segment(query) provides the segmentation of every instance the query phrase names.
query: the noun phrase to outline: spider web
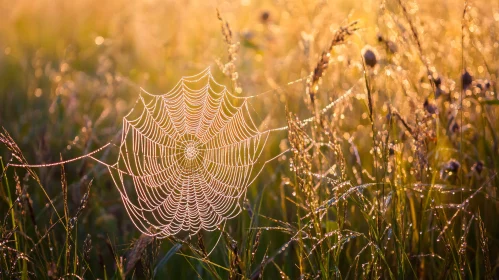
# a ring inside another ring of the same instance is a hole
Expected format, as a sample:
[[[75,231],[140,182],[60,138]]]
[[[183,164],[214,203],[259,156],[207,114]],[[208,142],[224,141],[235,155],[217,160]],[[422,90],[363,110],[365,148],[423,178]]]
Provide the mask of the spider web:
[[[197,75],[183,77],[171,91],[162,95],[153,95],[142,89],[133,108],[123,119],[123,127],[118,159],[114,164],[110,165],[93,156],[112,145],[111,142],[87,154],[59,162],[42,164],[28,164],[22,157],[19,164],[9,162],[6,166],[30,168],[50,167],[90,158],[107,167],[120,194],[125,207],[133,223],[143,234],[164,238],[182,232],[192,235],[202,230],[213,231],[226,221],[238,215],[241,211],[241,200],[245,195],[248,187],[262,171],[266,164],[291,150],[286,150],[266,161],[259,160],[271,132],[288,130],[288,126],[260,131],[254,122],[249,110],[248,100],[275,91],[271,90],[256,95],[243,97],[233,95],[222,85],[215,81],[209,67]],[[353,94],[353,90],[360,80],[350,89],[319,111],[319,115],[325,114],[337,104]],[[314,121],[315,116],[296,122],[300,128]],[[286,84],[290,85],[304,80],[301,78]]]
[[[255,170],[255,166],[267,141],[270,130],[260,132],[254,122],[248,108],[247,98],[243,98],[232,95],[226,88],[214,80],[209,68],[195,76],[183,77],[171,91],[162,95],[153,95],[141,89],[141,93],[134,107],[123,119],[123,130],[118,160],[115,164],[108,167],[130,217],[135,225],[141,232],[161,238],[173,235],[183,231],[192,235],[201,230],[213,231],[223,222],[236,216],[241,211],[240,202],[248,187],[260,170]],[[128,185],[127,176],[132,178],[133,186]]]

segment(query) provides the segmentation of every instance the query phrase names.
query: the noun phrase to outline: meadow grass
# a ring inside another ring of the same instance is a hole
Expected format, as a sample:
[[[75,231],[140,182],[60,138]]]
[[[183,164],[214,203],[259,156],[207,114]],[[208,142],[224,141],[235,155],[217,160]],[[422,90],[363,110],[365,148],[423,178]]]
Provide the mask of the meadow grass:
[[[73,2],[20,0],[0,5],[0,124],[0,161],[3,172],[0,181],[0,278],[30,279],[195,279],[432,279],[499,279],[499,252],[498,147],[499,3],[449,1],[310,1],[172,2],[144,2],[79,0]],[[88,158],[55,167],[23,168],[8,165],[56,162],[84,155],[109,142],[116,144],[95,155],[99,160],[112,164],[117,157],[123,116],[131,109],[141,86],[151,92],[167,92],[182,76],[194,74],[211,65],[216,76],[236,94],[243,96],[265,93],[251,101],[255,120],[266,128],[288,127],[271,135],[263,153],[267,159],[291,149],[267,165],[249,189],[242,203],[244,211],[215,232],[202,232],[194,236],[174,236],[161,240],[140,234],[130,220],[106,167]],[[322,112],[324,107],[336,100],[335,105]],[[313,117],[306,126],[302,120]]]

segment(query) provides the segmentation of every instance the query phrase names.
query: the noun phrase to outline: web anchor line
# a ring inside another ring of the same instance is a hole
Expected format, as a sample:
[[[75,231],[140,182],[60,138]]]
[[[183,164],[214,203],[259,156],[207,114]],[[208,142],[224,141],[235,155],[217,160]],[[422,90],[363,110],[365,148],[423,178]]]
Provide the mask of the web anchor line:
[[[9,163],[8,165],[13,167],[30,168],[39,168],[56,166],[61,165],[72,162],[84,159],[88,157],[93,158],[92,155],[93,155],[103,150],[112,144],[111,141],[103,146],[87,154],[67,160],[62,161],[53,163],[43,164],[21,164]]]
[[[260,131],[254,121],[249,108],[254,109],[247,101],[276,89],[256,95],[244,97],[233,95],[222,85],[215,81],[209,68],[198,74],[181,78],[172,90],[162,95],[154,95],[142,89],[132,109],[123,119],[123,125],[118,157],[113,165],[96,158],[96,154],[109,147],[111,142],[87,154],[75,158],[54,163],[42,164],[8,164],[13,167],[36,168],[57,166],[89,158],[107,167],[114,183],[120,193],[125,208],[132,222],[143,234],[163,238],[185,231],[191,236],[202,230],[214,231],[223,223],[241,213],[241,201],[246,195],[246,190],[259,176],[266,164],[284,155],[289,149],[268,160],[261,162],[260,158],[271,133],[289,130],[287,126]],[[319,113],[324,114],[336,104],[352,94],[353,87],[348,92],[322,109]],[[315,116],[298,122],[302,128],[312,122]],[[288,85],[304,80],[303,78],[288,83]],[[127,180],[127,177],[132,179],[132,187]],[[237,105],[234,100],[242,100]]]

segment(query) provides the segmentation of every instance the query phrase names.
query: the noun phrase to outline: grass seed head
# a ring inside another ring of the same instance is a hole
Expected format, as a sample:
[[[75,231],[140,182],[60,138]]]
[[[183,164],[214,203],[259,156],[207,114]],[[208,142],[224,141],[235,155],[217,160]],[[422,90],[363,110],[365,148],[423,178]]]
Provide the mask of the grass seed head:
[[[432,103],[427,99],[426,99],[424,103],[424,109],[430,114],[436,114],[438,110],[436,105]]]
[[[263,11],[260,16],[260,19],[262,23],[268,23],[270,20],[270,12],[268,11]]]
[[[375,67],[377,63],[378,62],[376,53],[375,52],[371,47],[367,46],[363,49],[362,53],[365,64],[370,67]]]
[[[462,83],[462,85],[463,89],[467,89],[472,83],[473,82],[473,78],[471,74],[466,70],[462,75],[461,79]]]
[[[484,166],[483,162],[479,160],[480,161],[478,161],[472,166],[472,170],[476,172],[476,173],[480,175],[483,170]]]
[[[459,169],[461,165],[460,164],[457,160],[453,159],[451,159],[445,164],[444,165],[444,169],[451,172],[456,173]]]

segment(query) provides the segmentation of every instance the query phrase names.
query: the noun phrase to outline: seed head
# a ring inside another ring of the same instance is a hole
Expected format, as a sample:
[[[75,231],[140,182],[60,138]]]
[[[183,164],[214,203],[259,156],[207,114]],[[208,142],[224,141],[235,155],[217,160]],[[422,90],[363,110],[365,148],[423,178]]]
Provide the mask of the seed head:
[[[465,71],[462,75],[461,79],[462,81],[462,85],[463,89],[467,89],[471,84],[473,80],[473,78],[469,72],[467,71]]]
[[[481,91],[488,90],[489,90],[491,85],[489,81],[487,80],[477,80],[477,85],[476,85]]]
[[[439,88],[441,84],[441,80],[440,76],[437,76],[433,78],[434,83],[437,88]]]
[[[377,64],[377,58],[375,52],[368,46],[366,46],[363,50],[363,57],[366,65],[373,67]]]
[[[429,101],[430,100],[426,99],[423,105],[424,105],[424,109],[430,114],[436,114],[437,112],[437,106]]]
[[[451,159],[444,165],[444,169],[451,172],[455,173],[459,170],[460,166],[460,164],[457,160],[453,159]]]
[[[378,33],[377,36],[378,43],[379,41],[380,43],[384,41],[384,39],[382,35]]]
[[[444,164],[443,165],[440,171],[440,176],[442,179],[446,179],[450,177],[448,176],[455,174],[459,171],[460,167],[460,163],[456,160],[454,159],[450,159],[449,161]]]
[[[260,21],[261,19],[262,23],[267,23],[269,21],[270,17],[270,12],[268,11],[263,11],[260,16]]]
[[[478,160],[480,161],[478,161],[473,165],[472,170],[476,172],[480,175],[483,170],[484,165],[482,161]]]

